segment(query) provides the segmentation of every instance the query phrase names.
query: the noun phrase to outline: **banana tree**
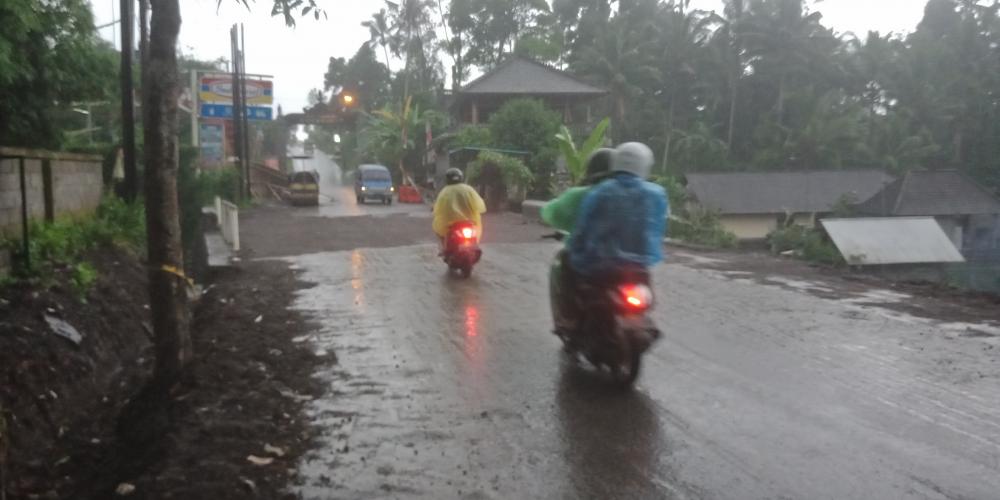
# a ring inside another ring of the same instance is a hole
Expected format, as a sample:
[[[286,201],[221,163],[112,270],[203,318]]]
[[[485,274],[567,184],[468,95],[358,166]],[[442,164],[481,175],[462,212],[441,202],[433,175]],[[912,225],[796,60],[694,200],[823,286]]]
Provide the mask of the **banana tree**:
[[[576,145],[571,132],[564,124],[555,136],[561,152],[564,158],[573,183],[577,184],[583,180],[586,175],[586,163],[591,154],[604,144],[607,129],[610,122],[608,117],[599,122],[579,148]]]
[[[390,106],[373,112],[364,130],[362,148],[369,156],[377,158],[387,164],[397,165],[405,182],[414,185],[413,181],[403,164],[408,156],[419,149],[414,137],[420,137],[420,131],[424,129],[426,123],[430,123],[433,129],[437,129],[444,118],[438,112],[431,110],[420,111],[419,106],[412,105],[412,99],[407,97],[399,113]]]

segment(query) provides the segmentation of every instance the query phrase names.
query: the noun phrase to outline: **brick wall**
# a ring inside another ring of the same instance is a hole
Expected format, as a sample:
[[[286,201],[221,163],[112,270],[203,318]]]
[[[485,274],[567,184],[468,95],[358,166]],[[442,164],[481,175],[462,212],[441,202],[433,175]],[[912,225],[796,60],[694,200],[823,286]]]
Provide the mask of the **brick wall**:
[[[102,166],[101,158],[95,156],[54,153],[0,147],[0,156],[11,156],[20,155],[29,156],[24,160],[29,218],[39,220],[47,216],[82,215],[92,212],[99,204],[103,193]],[[19,173],[20,159],[5,158],[0,161],[0,236],[19,237],[21,233],[21,199]],[[44,173],[46,162],[51,173],[48,185]],[[46,201],[46,192],[51,193],[51,205],[47,212]]]

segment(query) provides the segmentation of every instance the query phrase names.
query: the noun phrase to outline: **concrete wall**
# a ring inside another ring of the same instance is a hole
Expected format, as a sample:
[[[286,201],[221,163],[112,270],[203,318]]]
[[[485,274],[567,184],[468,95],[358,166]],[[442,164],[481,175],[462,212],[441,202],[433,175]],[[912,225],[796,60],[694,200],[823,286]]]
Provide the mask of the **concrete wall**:
[[[759,215],[720,215],[720,221],[725,228],[733,233],[741,240],[762,240],[771,232],[777,229],[779,217],[777,214],[761,214]]]
[[[94,211],[100,203],[103,192],[102,163],[100,157],[6,148],[0,147],[0,156],[24,155],[29,157],[24,160],[29,218],[33,220],[70,215],[82,215]],[[20,159],[0,159],[0,236],[19,237],[21,233],[21,199],[19,173]],[[50,175],[45,176],[46,162]],[[47,194],[52,204],[47,207]]]
[[[19,174],[19,160],[15,159],[0,160],[0,237],[19,237],[21,233],[21,198]],[[29,217],[33,219],[42,219],[45,214],[44,187],[41,160],[35,160],[25,159],[26,185]]]
[[[90,213],[99,206],[103,193],[102,166],[101,162],[70,160],[68,161],[52,161],[53,204],[56,216],[71,214]]]

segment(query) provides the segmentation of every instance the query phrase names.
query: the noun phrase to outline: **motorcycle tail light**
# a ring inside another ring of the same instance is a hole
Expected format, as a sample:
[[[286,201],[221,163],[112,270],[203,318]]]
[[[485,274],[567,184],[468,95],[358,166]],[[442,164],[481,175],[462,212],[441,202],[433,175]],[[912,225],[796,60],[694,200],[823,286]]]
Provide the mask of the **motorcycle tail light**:
[[[475,235],[475,231],[473,228],[469,227],[463,227],[460,232],[462,237],[467,240],[472,239]]]
[[[631,310],[636,311],[641,311],[647,309],[652,305],[653,297],[652,292],[647,285],[640,284],[628,284],[619,286],[619,294],[622,305]]]

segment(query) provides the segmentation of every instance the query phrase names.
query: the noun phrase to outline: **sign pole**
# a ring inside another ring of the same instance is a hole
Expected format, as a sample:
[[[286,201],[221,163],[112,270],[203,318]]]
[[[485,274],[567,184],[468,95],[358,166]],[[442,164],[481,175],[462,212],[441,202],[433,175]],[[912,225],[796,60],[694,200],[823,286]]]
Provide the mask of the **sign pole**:
[[[198,85],[198,70],[192,69],[190,76],[190,81],[192,97],[191,128],[191,145],[196,147],[199,146],[199,125],[198,116],[200,112]]]

